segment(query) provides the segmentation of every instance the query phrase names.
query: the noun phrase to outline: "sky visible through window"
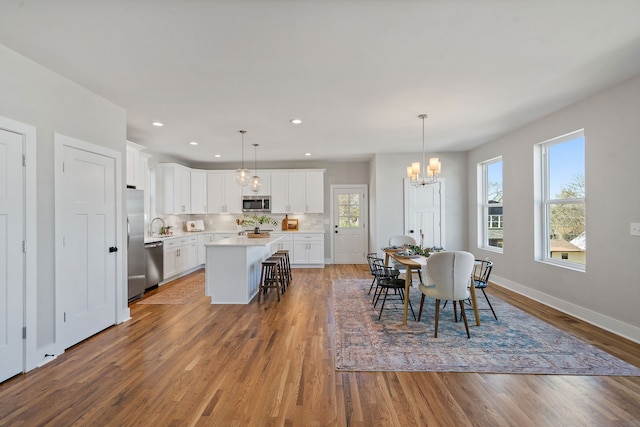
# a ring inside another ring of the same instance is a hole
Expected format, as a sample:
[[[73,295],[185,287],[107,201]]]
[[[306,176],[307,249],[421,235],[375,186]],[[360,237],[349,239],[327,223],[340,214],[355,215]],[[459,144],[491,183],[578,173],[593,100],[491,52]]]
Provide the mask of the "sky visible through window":
[[[580,135],[575,138],[565,142],[553,145],[549,147],[549,168],[550,174],[549,178],[550,192],[549,197],[556,198],[559,194],[562,188],[566,188],[574,180],[576,176],[585,177],[584,136]]]

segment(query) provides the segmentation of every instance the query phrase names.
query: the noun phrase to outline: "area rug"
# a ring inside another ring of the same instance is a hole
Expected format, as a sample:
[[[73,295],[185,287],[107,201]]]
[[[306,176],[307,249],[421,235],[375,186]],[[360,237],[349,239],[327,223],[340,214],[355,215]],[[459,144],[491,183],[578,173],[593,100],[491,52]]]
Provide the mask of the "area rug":
[[[587,375],[640,376],[640,368],[627,363],[530,315],[495,297],[489,296],[499,319],[495,320],[490,311],[481,311],[481,326],[476,326],[471,307],[467,307],[471,339],[467,339],[463,322],[454,323],[452,303],[441,309],[438,338],[434,338],[435,301],[426,298],[421,322],[414,321],[410,310],[408,325],[402,326],[402,302],[387,302],[380,321],[378,317],[381,302],[373,309],[372,295],[367,295],[371,280],[333,280],[333,299],[335,334],[335,365],[337,370],[358,371],[410,371],[530,374]],[[411,299],[417,317],[421,292],[412,288]],[[480,308],[486,303],[481,293],[478,298]]]
[[[177,283],[165,289],[160,287],[157,293],[147,298],[144,298],[137,302],[137,304],[185,304],[196,298],[204,295],[204,285],[203,281],[183,281],[185,282]]]

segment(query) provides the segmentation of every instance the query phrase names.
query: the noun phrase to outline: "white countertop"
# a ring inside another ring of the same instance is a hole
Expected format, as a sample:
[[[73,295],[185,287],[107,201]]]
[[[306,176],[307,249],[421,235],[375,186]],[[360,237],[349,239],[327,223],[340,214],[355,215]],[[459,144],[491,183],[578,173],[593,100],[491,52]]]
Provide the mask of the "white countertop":
[[[270,237],[264,238],[251,238],[244,236],[238,236],[232,237],[209,243],[205,243],[205,246],[221,246],[240,247],[261,246],[265,246],[272,243],[277,241],[283,238],[282,234],[277,236],[271,235]]]

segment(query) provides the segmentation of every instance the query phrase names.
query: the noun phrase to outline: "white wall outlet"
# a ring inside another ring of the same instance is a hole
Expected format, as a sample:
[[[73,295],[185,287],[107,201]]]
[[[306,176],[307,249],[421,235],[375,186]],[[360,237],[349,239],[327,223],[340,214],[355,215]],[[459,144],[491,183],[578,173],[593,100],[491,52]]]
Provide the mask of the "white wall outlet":
[[[630,234],[634,236],[640,236],[640,223],[631,223],[630,226]]]

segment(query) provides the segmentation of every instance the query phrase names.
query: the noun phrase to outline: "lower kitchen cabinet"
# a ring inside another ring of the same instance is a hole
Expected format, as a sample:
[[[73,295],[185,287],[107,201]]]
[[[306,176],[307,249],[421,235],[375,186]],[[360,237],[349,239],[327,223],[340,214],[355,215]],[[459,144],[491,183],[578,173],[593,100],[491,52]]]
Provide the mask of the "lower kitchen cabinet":
[[[164,265],[163,278],[165,281],[185,271],[195,268],[198,264],[198,236],[181,236],[164,240],[163,251]]]
[[[198,235],[198,264],[200,265],[205,264],[206,260],[206,251],[205,244],[215,241],[215,234],[211,233],[203,233]]]
[[[303,264],[311,266],[324,266],[324,234],[317,233],[315,234],[299,234],[293,235],[293,251],[292,264]]]

